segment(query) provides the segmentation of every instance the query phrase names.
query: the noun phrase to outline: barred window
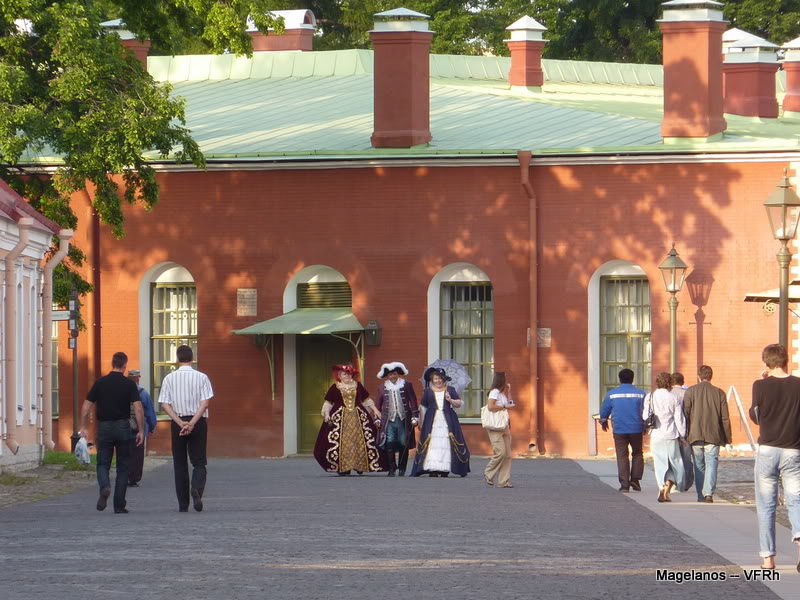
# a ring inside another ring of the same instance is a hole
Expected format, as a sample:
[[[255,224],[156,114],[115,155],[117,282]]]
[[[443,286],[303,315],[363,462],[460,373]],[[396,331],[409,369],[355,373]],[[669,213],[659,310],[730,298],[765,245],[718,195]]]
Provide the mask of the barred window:
[[[441,284],[440,335],[440,358],[456,360],[464,366],[473,380],[463,393],[463,405],[457,411],[460,416],[469,417],[478,417],[487,396],[493,375],[494,365],[494,322],[493,289],[489,282],[463,282],[453,283],[447,282]]]
[[[601,379],[601,403],[605,393],[619,385],[618,372],[624,368],[628,368],[634,371],[634,384],[644,389],[649,389],[651,381],[651,318],[649,281],[645,278],[637,278],[608,276],[601,278],[600,303],[600,347],[602,372]]]
[[[197,297],[195,283],[158,283],[152,284],[151,307],[151,327],[152,387],[151,392],[154,403],[158,404],[158,394],[163,380],[166,375],[177,368],[176,350],[181,345],[189,345],[193,351],[194,365],[197,361]]]

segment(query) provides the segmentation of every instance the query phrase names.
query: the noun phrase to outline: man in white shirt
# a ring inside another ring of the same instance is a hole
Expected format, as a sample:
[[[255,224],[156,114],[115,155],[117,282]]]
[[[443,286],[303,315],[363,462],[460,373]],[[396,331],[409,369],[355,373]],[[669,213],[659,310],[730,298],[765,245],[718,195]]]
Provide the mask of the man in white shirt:
[[[193,353],[189,346],[183,345],[177,349],[178,369],[165,377],[160,390],[158,400],[171,419],[172,451],[175,483],[180,512],[188,512],[190,495],[195,510],[199,512],[203,509],[202,497],[206,483],[206,458],[208,405],[214,394],[208,377],[192,367]],[[193,468],[190,482],[188,471],[187,454]]]

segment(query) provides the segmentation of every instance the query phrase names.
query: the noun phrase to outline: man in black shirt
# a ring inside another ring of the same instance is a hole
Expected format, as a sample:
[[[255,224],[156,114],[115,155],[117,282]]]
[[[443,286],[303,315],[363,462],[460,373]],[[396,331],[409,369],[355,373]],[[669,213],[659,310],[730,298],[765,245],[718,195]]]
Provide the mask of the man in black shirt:
[[[760,553],[763,568],[775,569],[775,516],[780,478],[783,484],[785,499],[792,531],[792,540],[800,545],[800,378],[787,374],[788,356],[786,348],[778,344],[771,344],[762,351],[762,359],[767,368],[763,379],[754,382],[750,417],[759,427],[759,444],[755,469],[755,492],[759,527]],[[800,561],[796,568],[800,573]]]
[[[96,416],[98,423],[98,433],[97,478],[100,489],[100,493],[96,508],[100,511],[104,510],[111,492],[109,473],[113,455],[116,450],[116,478],[113,502],[115,513],[127,513],[126,503],[131,433],[130,418],[132,404],[138,429],[136,436],[137,447],[143,443],[143,410],[136,384],[125,376],[128,359],[125,353],[117,352],[112,356],[112,369],[109,374],[98,379],[91,388],[82,407],[82,429],[80,433],[81,437],[87,437],[88,418],[93,404],[96,408]]]

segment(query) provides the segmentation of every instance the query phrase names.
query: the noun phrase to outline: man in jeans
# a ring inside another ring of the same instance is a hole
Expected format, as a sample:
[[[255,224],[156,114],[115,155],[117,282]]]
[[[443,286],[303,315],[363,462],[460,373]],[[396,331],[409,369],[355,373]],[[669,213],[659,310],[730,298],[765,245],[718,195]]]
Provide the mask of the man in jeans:
[[[620,485],[619,491],[628,493],[631,488],[637,491],[641,491],[640,481],[643,474],[644,464],[642,448],[644,423],[642,417],[645,392],[632,385],[634,378],[634,372],[626,368],[618,372],[621,385],[609,391],[604,399],[600,415],[600,423],[603,431],[608,431],[608,420],[611,416]],[[629,445],[632,457],[629,463]]]
[[[778,344],[771,344],[762,351],[762,359],[767,369],[763,379],[754,382],[751,407],[749,413],[752,420],[759,425],[759,444],[755,466],[755,493],[759,528],[760,556],[762,560],[762,568],[775,569],[775,519],[780,477],[783,484],[785,501],[791,526],[793,542],[800,544],[800,378],[787,374],[788,354],[786,348]],[[800,559],[796,567],[800,573]]]
[[[717,471],[720,447],[731,443],[731,429],[726,395],[724,391],[710,383],[714,373],[710,366],[702,365],[698,371],[699,384],[689,387],[684,396],[683,403],[684,412],[688,425],[687,440],[692,449],[694,469],[694,480],[698,502],[712,503],[717,481]]]
[[[160,389],[158,400],[172,420],[171,433],[174,476],[179,512],[188,512],[190,496],[195,510],[199,512],[203,510],[202,498],[206,482],[206,458],[208,405],[213,395],[212,387],[207,376],[193,368],[193,351],[188,345],[181,345],[177,350],[179,368],[166,376]],[[193,467],[191,481],[188,473],[187,452]]]
[[[136,446],[143,444],[143,411],[136,383],[124,376],[128,361],[126,353],[118,352],[112,356],[112,369],[109,374],[98,379],[91,388],[82,407],[82,428],[79,435],[87,438],[88,420],[90,411],[95,405],[98,424],[98,433],[97,446],[98,450],[96,470],[100,493],[96,506],[98,511],[104,510],[111,492],[109,473],[113,455],[116,451],[116,477],[113,502],[114,512],[118,514],[128,513],[126,506],[126,496],[129,466],[130,446],[132,436],[130,418],[132,405],[138,429],[136,436]]]

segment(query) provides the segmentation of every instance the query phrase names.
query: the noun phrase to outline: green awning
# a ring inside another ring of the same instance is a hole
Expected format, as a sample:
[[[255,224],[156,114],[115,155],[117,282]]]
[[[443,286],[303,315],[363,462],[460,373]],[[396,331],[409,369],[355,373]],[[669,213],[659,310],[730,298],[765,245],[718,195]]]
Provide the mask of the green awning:
[[[318,335],[361,331],[365,329],[353,314],[351,308],[303,308],[294,310],[269,320],[261,322],[239,330],[233,330],[233,334],[250,335],[299,334],[303,335],[312,334]]]

